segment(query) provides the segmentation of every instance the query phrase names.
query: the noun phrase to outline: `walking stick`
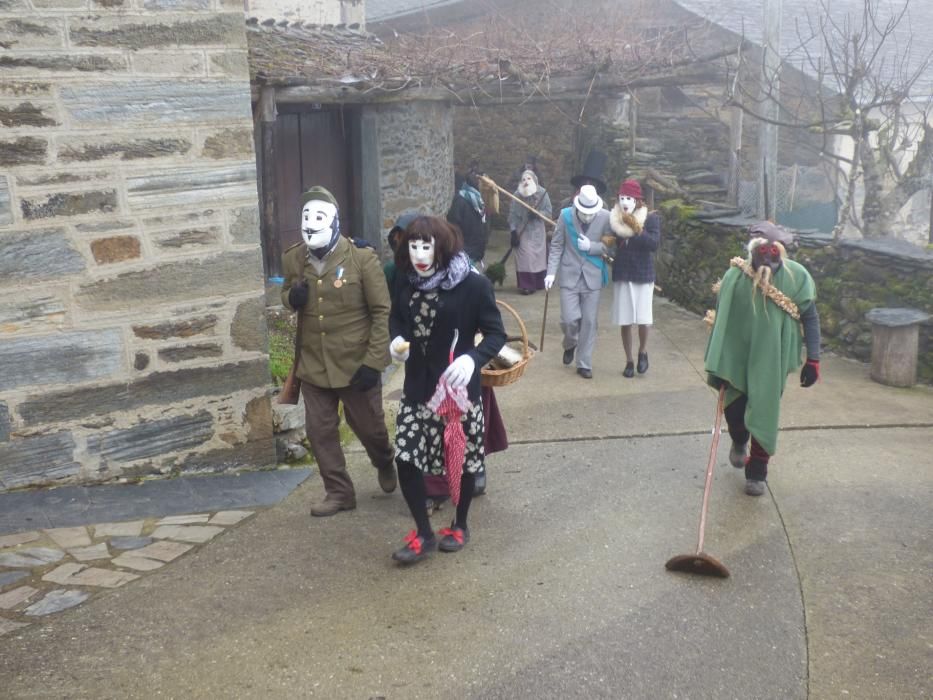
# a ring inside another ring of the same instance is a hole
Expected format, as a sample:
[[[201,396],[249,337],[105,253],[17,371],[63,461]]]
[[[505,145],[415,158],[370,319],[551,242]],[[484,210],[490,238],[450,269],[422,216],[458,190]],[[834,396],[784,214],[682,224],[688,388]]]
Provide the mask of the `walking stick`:
[[[539,345],[539,351],[543,353],[544,347],[544,340],[546,327],[547,317],[548,303],[549,293],[549,289],[545,289],[545,298],[544,311],[542,323],[541,334]]]
[[[713,467],[716,460],[726,386],[724,382],[719,391],[712,442],[707,469],[698,533],[698,543],[694,554],[677,555],[668,560],[665,565],[668,570],[725,578],[729,577],[730,573],[728,569],[715,558],[703,552],[704,537],[709,498],[712,483]]]

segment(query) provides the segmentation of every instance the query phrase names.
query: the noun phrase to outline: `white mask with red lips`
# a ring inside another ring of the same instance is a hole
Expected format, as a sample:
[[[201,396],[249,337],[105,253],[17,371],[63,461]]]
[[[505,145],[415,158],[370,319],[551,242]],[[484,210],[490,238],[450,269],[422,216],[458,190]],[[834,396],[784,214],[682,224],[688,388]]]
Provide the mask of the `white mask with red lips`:
[[[435,256],[435,240],[432,235],[430,242],[418,239],[413,239],[409,240],[408,245],[410,260],[413,268],[417,275],[423,278],[431,277],[436,271]]]
[[[630,214],[634,212],[637,204],[637,200],[633,197],[625,195],[621,195],[618,201],[619,205],[623,212]]]

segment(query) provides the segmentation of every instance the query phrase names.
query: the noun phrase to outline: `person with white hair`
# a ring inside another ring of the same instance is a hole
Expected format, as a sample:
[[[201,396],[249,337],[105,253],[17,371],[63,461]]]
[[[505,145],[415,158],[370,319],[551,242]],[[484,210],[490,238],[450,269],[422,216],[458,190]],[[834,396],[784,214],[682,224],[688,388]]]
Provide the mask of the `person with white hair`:
[[[544,220],[528,208],[512,199],[508,220],[511,237],[510,242],[515,254],[516,276],[519,293],[527,295],[544,288],[544,281],[547,265],[547,238]],[[533,170],[529,169],[522,172],[519,184],[514,194],[530,208],[541,213],[545,217],[550,218],[552,208],[548,192],[540,186],[537,176]]]

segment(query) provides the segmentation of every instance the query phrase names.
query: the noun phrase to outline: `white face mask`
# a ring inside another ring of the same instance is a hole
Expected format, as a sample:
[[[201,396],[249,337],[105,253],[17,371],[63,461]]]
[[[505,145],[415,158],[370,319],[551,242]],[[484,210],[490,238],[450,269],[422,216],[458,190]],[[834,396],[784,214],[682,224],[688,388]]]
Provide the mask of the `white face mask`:
[[[596,217],[596,212],[589,213],[585,213],[578,210],[577,211],[578,216],[583,223],[589,223]]]
[[[410,258],[413,267],[416,273],[421,277],[430,277],[436,271],[435,260],[435,251],[434,238],[432,237],[430,242],[417,239],[410,240],[408,245]]]
[[[536,193],[537,189],[537,184],[529,173],[524,173],[522,177],[518,188],[521,195],[525,197],[529,197]]]
[[[321,200],[310,200],[302,207],[301,222],[301,235],[307,246],[313,249],[321,248],[329,244],[333,236],[332,224],[336,216],[337,210],[335,205],[329,202]]]
[[[636,204],[636,199],[630,196],[620,195],[619,200],[620,208],[626,213],[631,214],[635,210]]]

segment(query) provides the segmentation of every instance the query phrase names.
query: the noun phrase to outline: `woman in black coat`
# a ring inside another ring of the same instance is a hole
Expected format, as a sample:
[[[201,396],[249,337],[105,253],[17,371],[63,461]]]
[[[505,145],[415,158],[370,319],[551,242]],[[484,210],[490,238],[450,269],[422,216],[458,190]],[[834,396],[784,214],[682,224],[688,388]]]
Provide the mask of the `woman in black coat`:
[[[444,551],[459,551],[469,540],[467,517],[474,490],[475,474],[483,470],[483,413],[480,388],[480,371],[505,344],[506,336],[490,280],[472,269],[458,230],[441,218],[424,216],[412,222],[401,236],[396,254],[397,272],[408,280],[394,301],[390,317],[391,353],[394,360],[405,362],[405,381],[396,427],[396,460],[401,488],[417,527],[406,539],[406,544],[392,556],[403,563],[417,562],[437,547]],[[427,514],[424,473],[443,474],[445,468],[444,421],[427,405],[441,381],[454,390],[464,389],[472,405],[460,418],[467,442],[455,522],[441,532],[440,542],[436,539]],[[483,340],[474,347],[475,334],[482,333]],[[451,345],[457,335],[451,358]]]

